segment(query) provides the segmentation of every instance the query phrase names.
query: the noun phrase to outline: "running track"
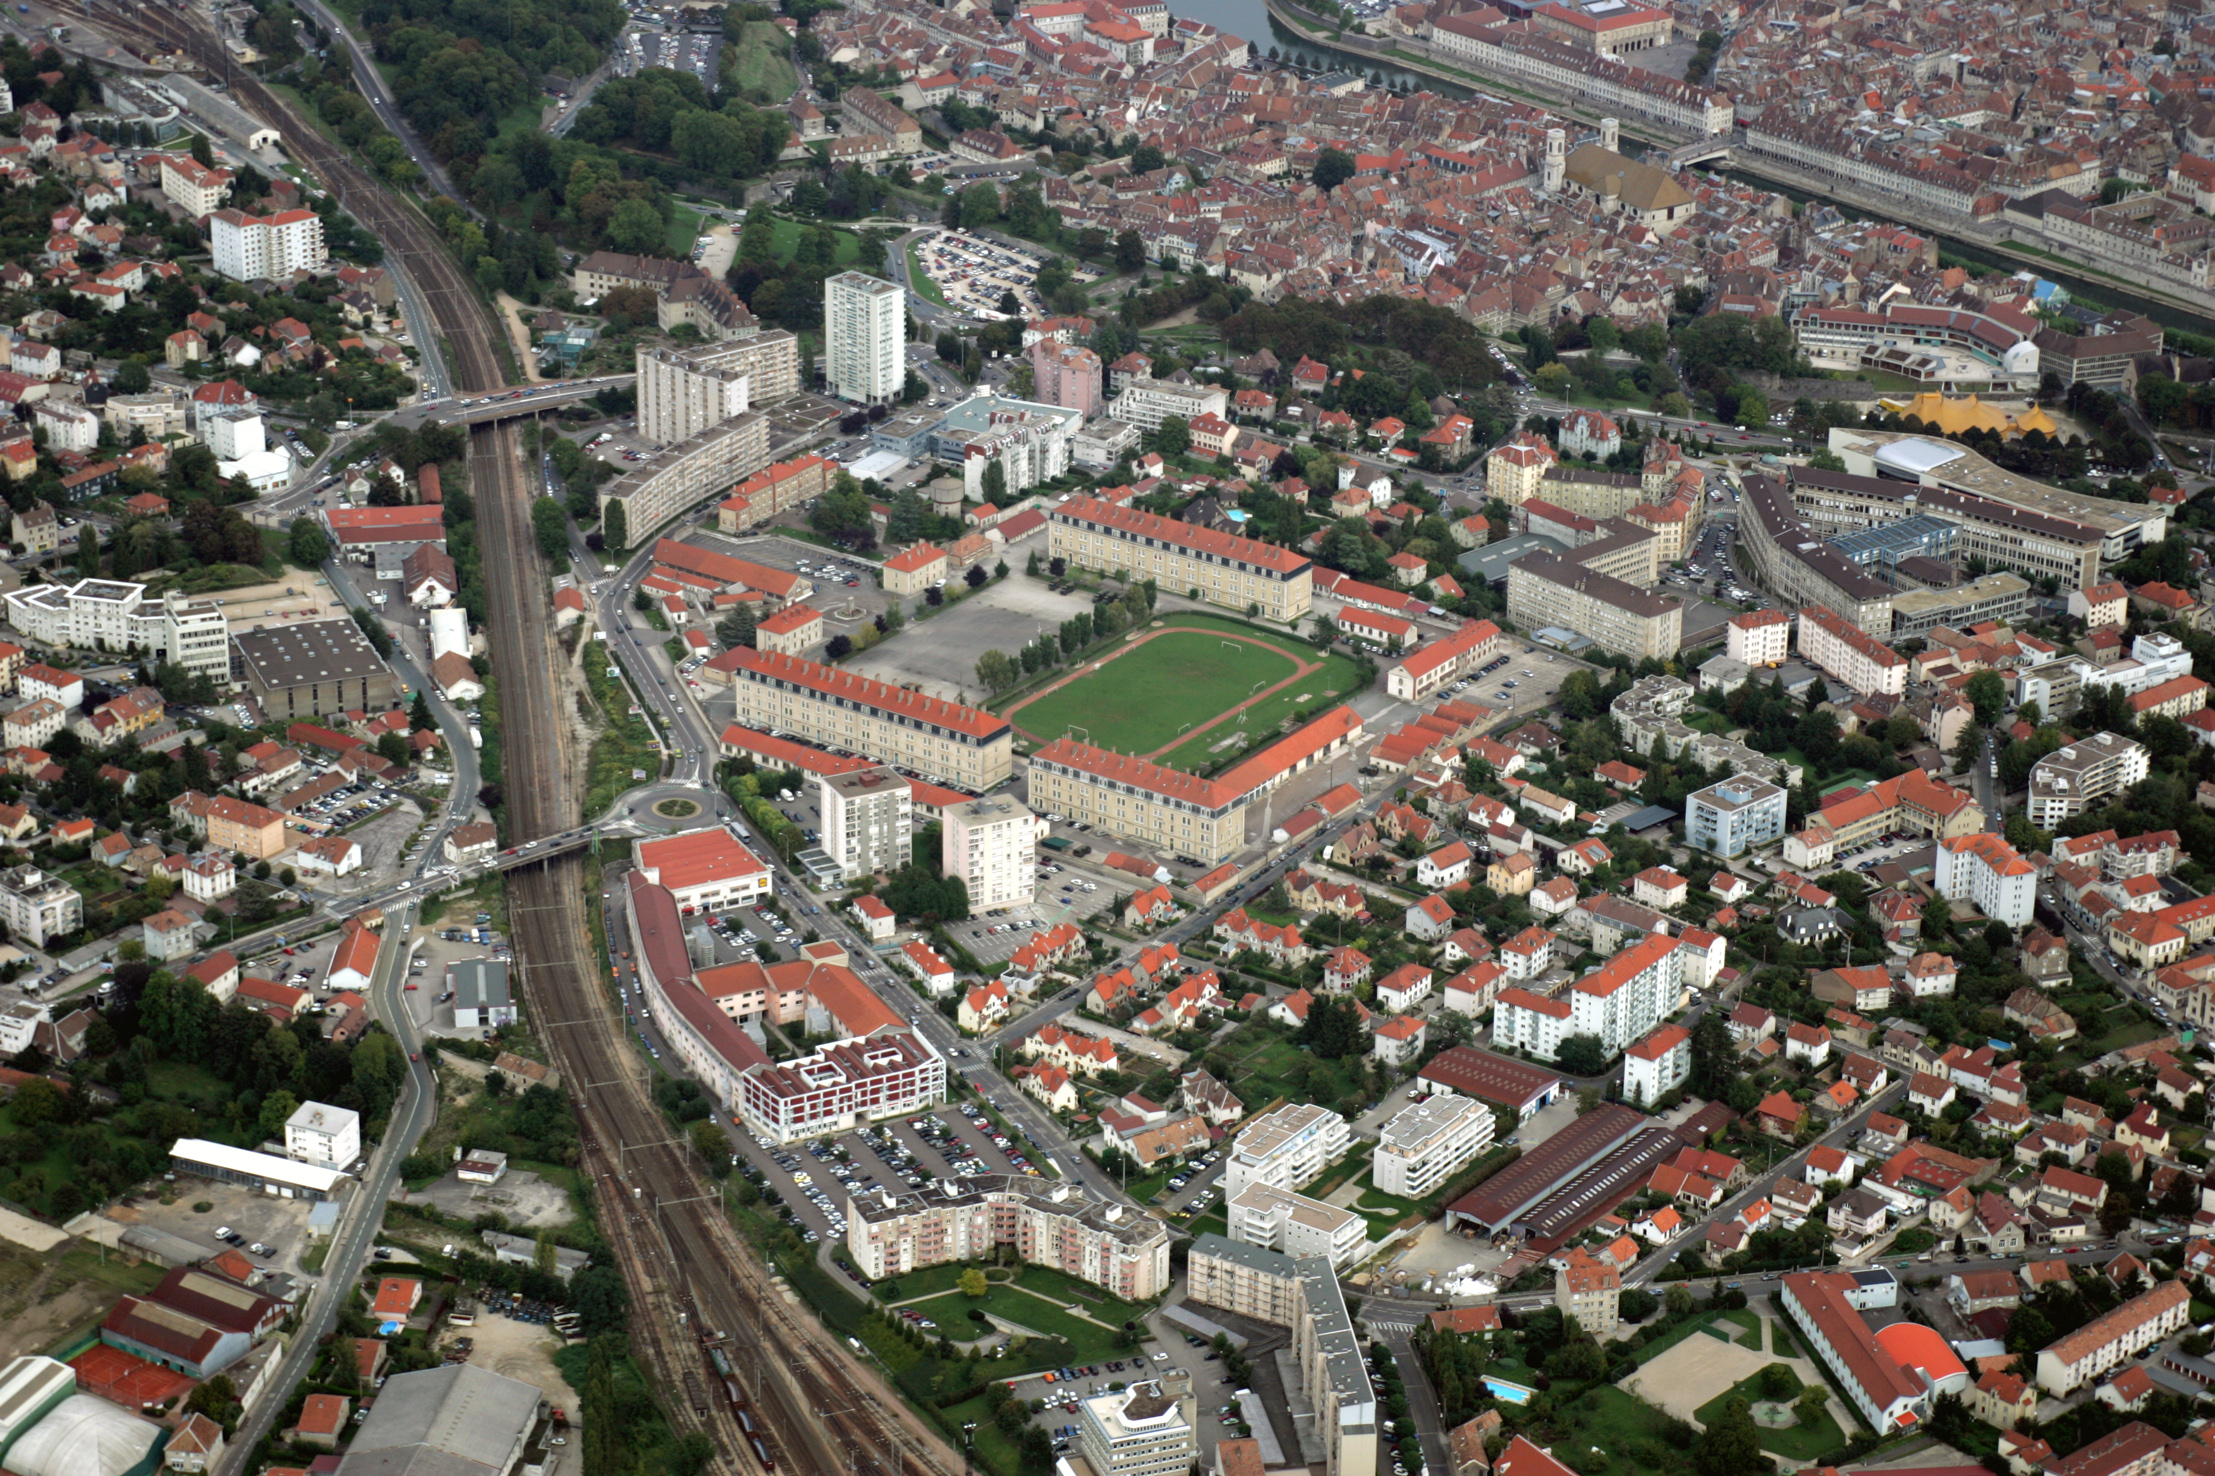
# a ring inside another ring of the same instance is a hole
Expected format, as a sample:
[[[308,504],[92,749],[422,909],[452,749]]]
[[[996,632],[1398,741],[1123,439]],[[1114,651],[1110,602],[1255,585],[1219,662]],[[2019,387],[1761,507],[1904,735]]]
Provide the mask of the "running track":
[[[1172,625],[1149,631],[1107,655],[1088,661],[1075,671],[1017,702],[1004,713],[1016,731],[1035,742],[1051,741],[1021,726],[1016,719],[1021,710],[1158,637],[1180,633],[1203,634],[1253,645],[1294,660],[1297,668],[1291,675],[1231,707],[1206,722],[1179,734],[1168,743],[1138,757],[1153,760],[1235,717],[1241,711],[1268,698],[1322,669],[1322,660],[1308,660],[1275,643],[1213,627],[1185,627]]]

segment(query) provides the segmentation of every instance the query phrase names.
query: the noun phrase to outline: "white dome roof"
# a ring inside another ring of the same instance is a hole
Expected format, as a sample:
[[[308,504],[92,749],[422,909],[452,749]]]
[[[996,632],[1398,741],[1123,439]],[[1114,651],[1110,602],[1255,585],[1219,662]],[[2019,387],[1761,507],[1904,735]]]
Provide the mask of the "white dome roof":
[[[21,1476],[122,1476],[145,1461],[160,1437],[159,1427],[108,1402],[82,1393],[65,1399],[19,1439],[8,1452],[8,1468]]]

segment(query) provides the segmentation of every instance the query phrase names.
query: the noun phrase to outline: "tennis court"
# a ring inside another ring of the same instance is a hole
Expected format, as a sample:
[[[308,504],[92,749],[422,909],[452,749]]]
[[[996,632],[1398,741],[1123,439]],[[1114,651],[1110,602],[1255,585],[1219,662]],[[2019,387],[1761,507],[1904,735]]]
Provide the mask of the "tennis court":
[[[80,1389],[130,1410],[158,1404],[189,1391],[196,1382],[189,1377],[157,1365],[105,1343],[97,1343],[68,1361],[76,1373]]]

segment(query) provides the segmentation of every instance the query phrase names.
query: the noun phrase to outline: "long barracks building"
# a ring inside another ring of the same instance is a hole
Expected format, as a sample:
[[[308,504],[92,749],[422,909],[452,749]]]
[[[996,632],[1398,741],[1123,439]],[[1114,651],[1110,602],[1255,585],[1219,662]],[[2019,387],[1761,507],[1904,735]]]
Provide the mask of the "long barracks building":
[[[1005,718],[789,655],[736,648],[730,672],[739,726],[779,734],[793,734],[824,747],[847,750],[980,793],[1010,776],[1013,728]]]
[[[1157,580],[1161,587],[1239,611],[1254,609],[1268,619],[1290,622],[1307,613],[1312,603],[1312,560],[1293,551],[1261,541],[1215,531],[1093,498],[1073,497],[1049,512],[1049,554],[1081,567]]]
[[[2100,527],[2008,505],[1998,500],[1907,481],[1795,466],[1791,468],[1793,506],[1812,536],[1823,538],[1897,522],[1920,515],[1938,518],[1960,530],[1958,553],[1965,560],[1973,558],[2032,577],[2053,575],[2064,589],[2081,589],[2097,583],[2107,533]]]

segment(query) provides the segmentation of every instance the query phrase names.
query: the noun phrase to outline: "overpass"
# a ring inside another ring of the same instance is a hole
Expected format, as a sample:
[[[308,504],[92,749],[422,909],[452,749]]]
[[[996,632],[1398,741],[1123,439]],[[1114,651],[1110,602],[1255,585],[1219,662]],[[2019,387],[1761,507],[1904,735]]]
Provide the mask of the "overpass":
[[[587,826],[576,830],[520,844],[495,854],[485,865],[485,869],[506,872],[569,854],[595,846],[600,838],[600,827]]]
[[[590,397],[606,389],[627,387],[635,382],[636,373],[625,373],[584,380],[561,381],[550,384],[516,387],[483,395],[460,396],[421,402],[407,409],[449,424],[474,425],[537,414],[548,408],[570,404]]]

